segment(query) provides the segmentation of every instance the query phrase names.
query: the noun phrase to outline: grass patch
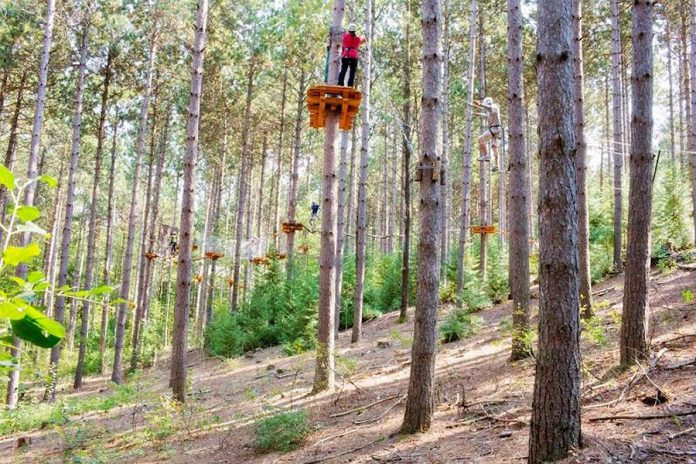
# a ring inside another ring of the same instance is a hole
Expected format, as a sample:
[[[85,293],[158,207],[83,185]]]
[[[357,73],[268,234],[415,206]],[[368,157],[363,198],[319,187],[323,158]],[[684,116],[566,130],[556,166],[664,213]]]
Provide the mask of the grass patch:
[[[106,412],[115,407],[133,402],[136,396],[136,390],[131,385],[113,385],[114,391],[107,395],[95,395],[90,397],[61,399],[53,403],[27,404],[22,404],[15,410],[0,412],[0,436],[8,435],[13,433],[41,428],[51,425],[62,425],[68,422],[70,417],[92,411],[101,411]]]
[[[283,412],[266,418],[262,420],[257,424],[256,431],[255,445],[257,449],[264,452],[275,451],[287,452],[296,449],[312,431],[312,429],[306,414],[304,411],[292,411],[288,412]]]

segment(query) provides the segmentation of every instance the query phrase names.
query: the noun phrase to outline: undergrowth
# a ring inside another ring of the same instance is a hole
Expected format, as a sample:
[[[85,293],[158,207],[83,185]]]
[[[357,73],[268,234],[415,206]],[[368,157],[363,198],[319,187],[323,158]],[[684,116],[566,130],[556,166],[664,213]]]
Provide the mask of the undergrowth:
[[[257,423],[255,434],[255,447],[260,451],[265,452],[276,451],[287,452],[296,449],[312,431],[307,415],[304,411],[290,411],[279,413],[261,420]]]

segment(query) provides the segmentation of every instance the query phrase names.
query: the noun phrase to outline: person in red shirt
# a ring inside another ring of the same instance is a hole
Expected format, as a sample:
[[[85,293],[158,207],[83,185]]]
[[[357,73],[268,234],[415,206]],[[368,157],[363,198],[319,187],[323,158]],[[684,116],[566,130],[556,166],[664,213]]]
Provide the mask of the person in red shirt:
[[[366,42],[366,38],[359,37],[356,33],[356,25],[353,23],[349,23],[348,30],[343,36],[342,43],[343,49],[341,63],[341,68],[338,80],[338,85],[345,86],[345,79],[347,71],[350,71],[347,86],[353,88],[358,60],[358,50],[361,44]]]

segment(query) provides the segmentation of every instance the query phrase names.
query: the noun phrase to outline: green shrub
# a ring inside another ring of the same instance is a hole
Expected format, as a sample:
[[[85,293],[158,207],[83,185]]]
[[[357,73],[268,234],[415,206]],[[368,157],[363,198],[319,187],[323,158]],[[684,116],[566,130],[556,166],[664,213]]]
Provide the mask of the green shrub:
[[[298,447],[311,432],[312,429],[306,414],[304,411],[291,411],[277,414],[261,420],[257,425],[255,435],[255,446],[258,450],[266,452],[271,451],[275,451],[288,452]]]
[[[440,332],[443,343],[448,343],[460,340],[472,336],[478,329],[482,323],[482,319],[465,310],[459,309],[449,314],[440,327]]]

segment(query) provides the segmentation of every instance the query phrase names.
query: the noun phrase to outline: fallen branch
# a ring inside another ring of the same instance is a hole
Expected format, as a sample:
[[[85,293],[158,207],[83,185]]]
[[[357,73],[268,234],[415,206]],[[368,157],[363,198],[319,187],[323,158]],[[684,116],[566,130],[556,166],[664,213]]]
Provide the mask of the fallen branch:
[[[334,459],[351,453],[356,452],[373,445],[374,444],[385,439],[386,437],[382,436],[368,443],[352,449],[335,454],[326,456],[319,458],[303,462],[306,464],[315,464],[332,459]]]
[[[322,439],[319,440],[311,446],[316,446],[327,441],[342,437],[352,433],[360,429],[357,427],[354,428],[344,432],[337,435],[331,435]]]
[[[486,418],[495,422],[510,423],[519,424],[525,426],[530,425],[526,421],[515,419],[506,419],[501,417],[497,417],[492,415],[486,410],[484,405],[481,405],[481,408]],[[509,413],[509,411],[505,413]]]
[[[671,434],[668,436],[668,440],[672,440],[678,437],[692,433],[696,431],[696,427],[692,427],[690,428],[677,433]]]
[[[647,369],[645,369],[639,365],[641,370],[640,372],[636,372],[629,382],[623,390],[618,398],[609,404],[613,407],[622,401],[630,389],[641,381],[644,377],[649,379],[648,374],[654,369],[661,358],[668,350],[666,348],[662,348],[655,357],[656,358],[651,359]]]
[[[364,410],[381,403],[395,398],[399,395],[393,395],[373,402],[367,405],[360,406],[347,411],[345,411],[338,413],[331,414],[329,417],[332,418],[342,417],[350,414]]]
[[[696,450],[684,451],[679,451],[662,449],[654,448],[641,448],[641,450],[645,452],[652,453],[667,455],[672,456],[696,456]]]
[[[406,394],[404,394],[395,402],[381,414],[378,416],[374,418],[360,421],[353,421],[354,424],[359,425],[375,422],[382,418],[383,417],[389,412],[406,398]]]
[[[681,270],[690,271],[696,271],[696,265],[693,264],[689,265],[682,264],[677,262],[676,265],[677,268]]]
[[[611,287],[600,290],[596,290],[598,291],[592,293],[592,295],[597,297],[602,296],[611,292],[615,290],[616,287],[613,286]]]
[[[589,422],[605,421],[618,420],[648,420],[663,419],[667,418],[687,416],[692,415],[696,415],[696,410],[692,410],[688,411],[678,412],[664,414],[646,415],[621,415],[603,416],[591,418],[588,419]]]
[[[696,359],[689,361],[675,365],[671,366],[666,366],[665,369],[670,370],[675,370],[690,366],[696,365]]]

